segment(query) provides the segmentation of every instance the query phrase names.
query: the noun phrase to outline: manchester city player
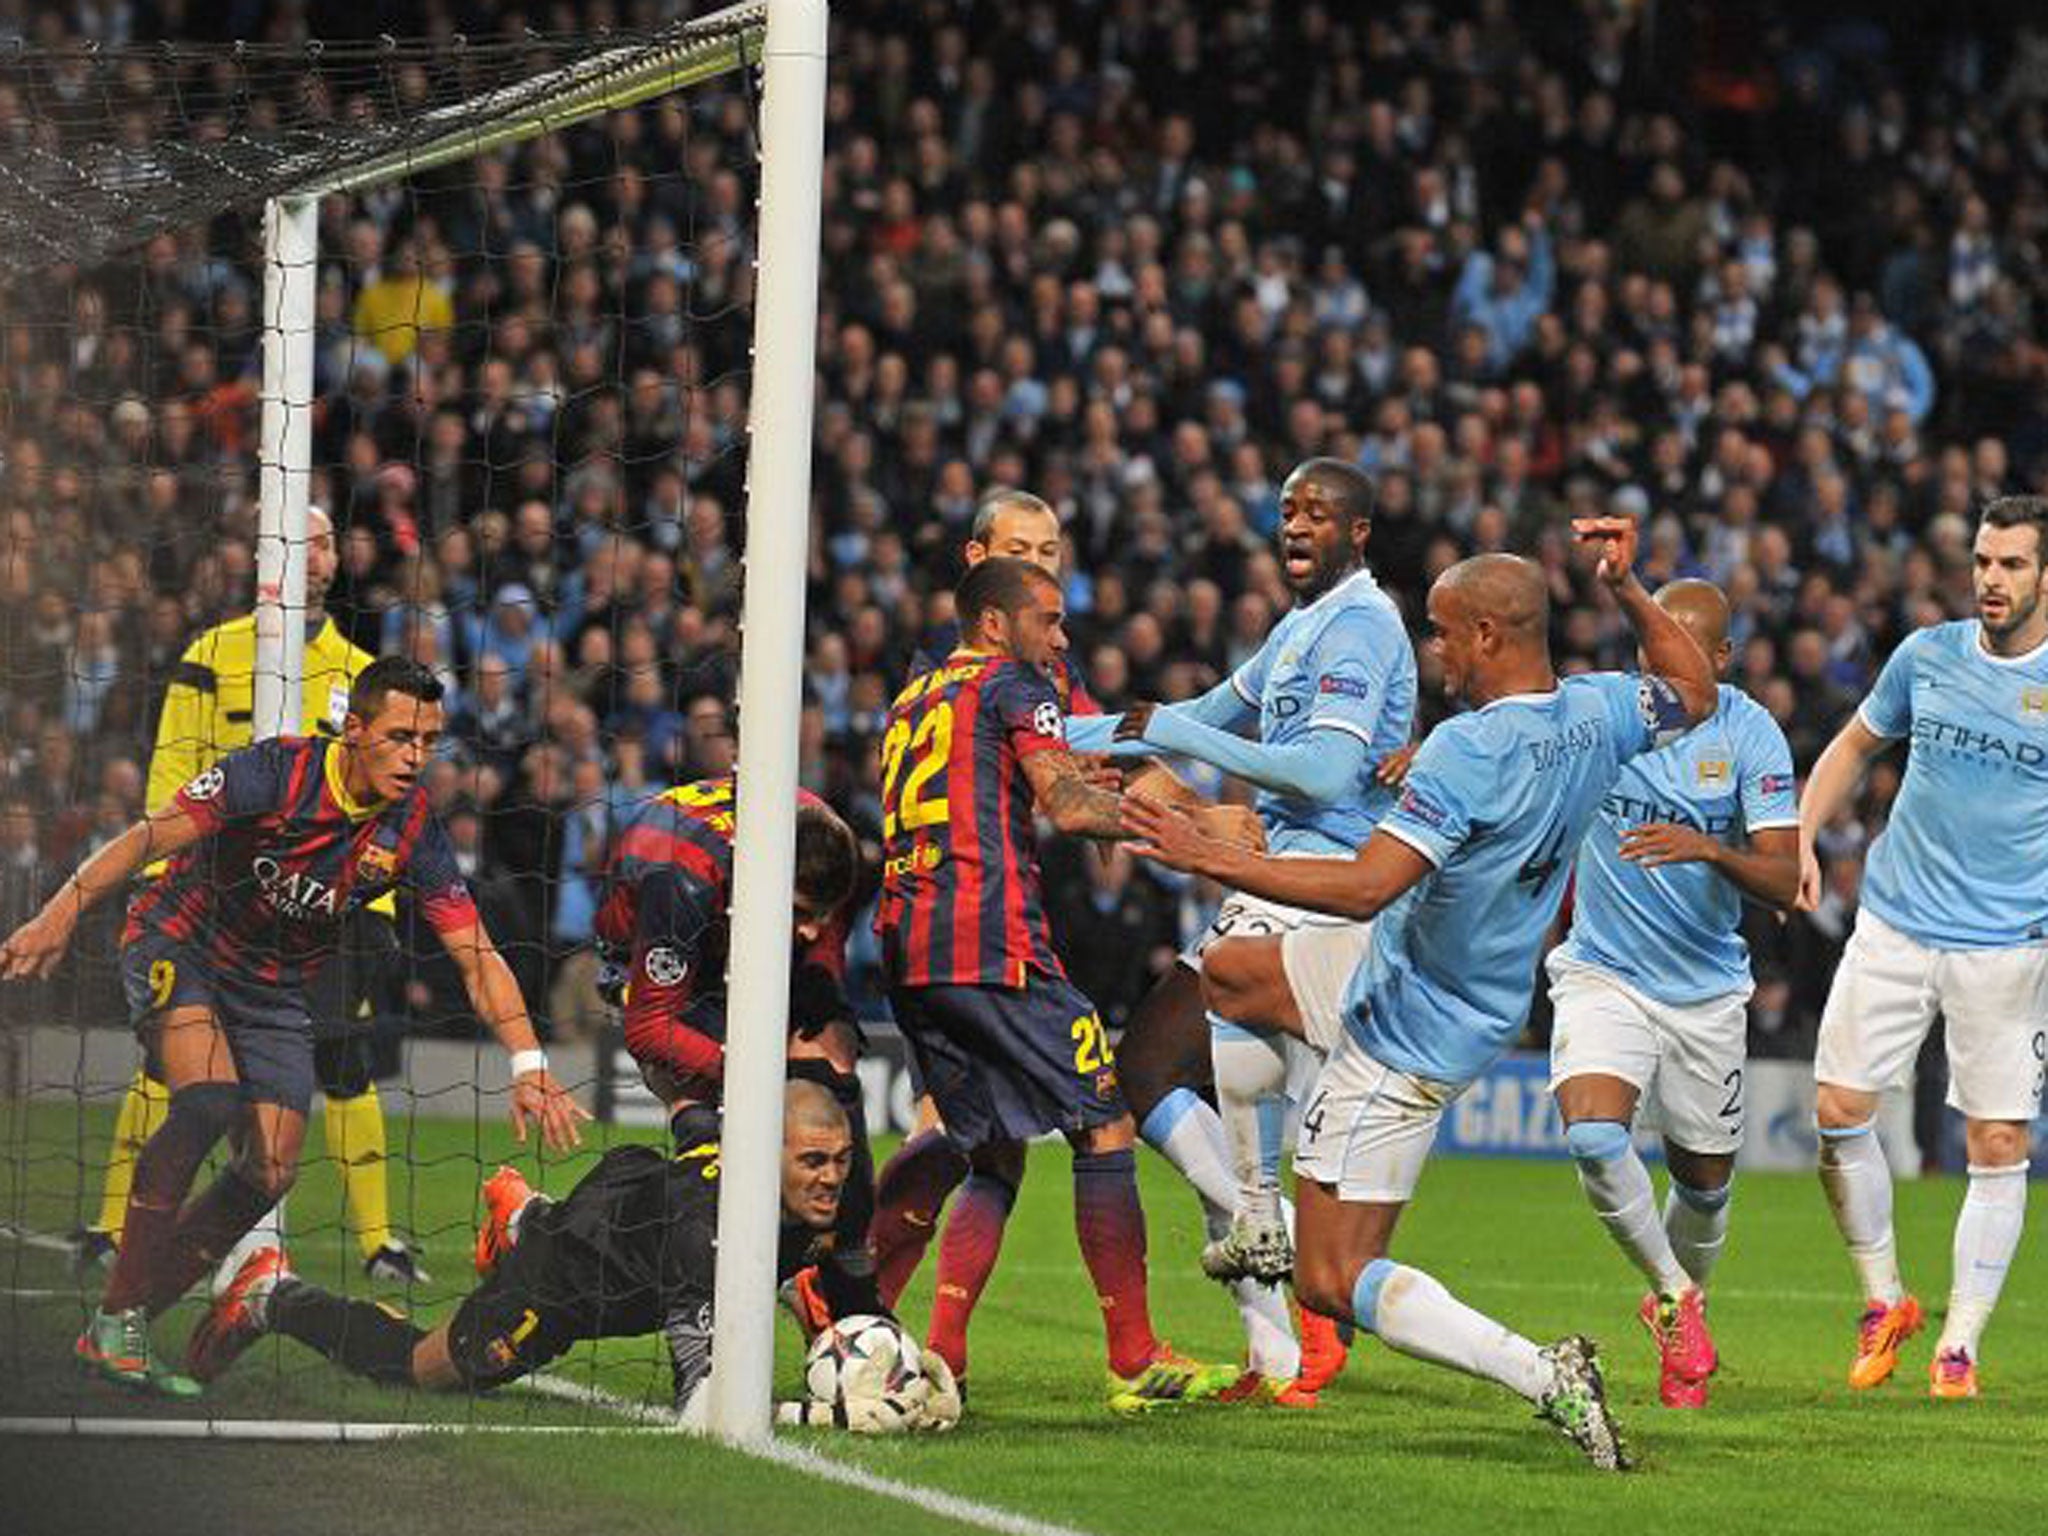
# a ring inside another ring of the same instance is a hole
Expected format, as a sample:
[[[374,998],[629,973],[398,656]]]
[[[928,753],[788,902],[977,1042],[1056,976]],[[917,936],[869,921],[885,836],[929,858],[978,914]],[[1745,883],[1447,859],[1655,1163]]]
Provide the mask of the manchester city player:
[[[1226,939],[1206,956],[1204,995],[1224,1015],[1305,1034],[1316,1014],[1336,1014],[1342,1030],[1305,1106],[1298,1163],[1299,1245],[1294,1281],[1304,1306],[1371,1330],[1399,1351],[1489,1378],[1524,1396],[1601,1469],[1627,1466],[1592,1343],[1575,1335],[1544,1349],[1457,1301],[1435,1278],[1386,1257],[1393,1230],[1418,1178],[1443,1110],[1522,1030],[1536,961],[1579,843],[1625,764],[1710,716],[1717,702],[1713,669],[1698,645],[1633,577],[1636,525],[1624,519],[1588,519],[1574,526],[1601,546],[1600,573],[1636,629],[1647,666],[1642,677],[1608,673],[1558,679],[1548,654],[1548,590],[1537,566],[1509,555],[1480,556],[1451,567],[1429,593],[1429,616],[1448,691],[1474,706],[1435,730],[1416,754],[1399,802],[1353,859],[1257,857],[1219,846],[1179,814],[1126,797],[1125,821],[1157,857],[1273,900],[1365,921],[1384,912],[1362,949],[1352,928],[1299,929],[1282,937]]]
[[[1398,608],[1364,565],[1376,495],[1371,480],[1350,463],[1320,457],[1297,466],[1282,486],[1281,556],[1298,605],[1278,622],[1258,651],[1222,683],[1198,699],[1165,707],[1137,704],[1115,723],[1114,739],[1197,758],[1253,783],[1268,848],[1284,856],[1348,855],[1364,843],[1395,795],[1377,771],[1410,740],[1416,697],[1415,657]],[[1309,1037],[1310,1060],[1288,1035],[1210,1013],[1207,1030],[1229,1167],[1218,1153],[1212,1113],[1191,1084],[1179,1083],[1139,1105],[1146,1139],[1176,1163],[1204,1195],[1212,1240],[1202,1258],[1208,1273],[1235,1286],[1248,1331],[1249,1369],[1242,1386],[1293,1406],[1312,1406],[1318,1389],[1343,1366],[1343,1347],[1329,1330],[1298,1345],[1287,1326],[1284,1301],[1269,1287],[1292,1269],[1292,1246],[1283,1217],[1279,1173],[1292,1064],[1301,1087],[1334,1042],[1334,1035]],[[1126,1064],[1186,1053],[1149,1037],[1204,1028],[1196,981],[1207,949],[1231,935],[1273,934],[1345,921],[1232,891],[1208,932],[1139,1012],[1121,1047]]]
[[[1886,829],[1870,848],[1856,921],[1823,1012],[1816,1062],[1821,1179],[1867,1297],[1849,1383],[1868,1389],[1892,1375],[1900,1345],[1922,1325],[1921,1306],[1902,1284],[1894,1241],[1890,1177],[1872,1122],[1881,1090],[1904,1081],[1937,1012],[1945,1017],[1951,1104],[1966,1116],[1969,1186],[1955,1229],[1950,1307],[1929,1374],[1935,1398],[1975,1397],[1977,1346],[2018,1244],[2024,1220],[2030,1125],[2039,1108],[2048,1029],[2048,846],[2048,610],[2042,603],[2048,497],[1998,499],[1986,506],[1973,548],[1977,618],[1932,626],[1909,637],[1892,653],[1869,695],[1814,765],[1800,815],[1801,907],[1811,911],[1822,894],[1815,837],[1851,800],[1870,761],[1898,739],[1911,739],[1906,771]]]
[[[1547,961],[1555,1016],[1551,1079],[1586,1194],[1610,1233],[1652,1286],[1639,1312],[1660,1351],[1660,1396],[1666,1407],[1701,1407],[1717,1358],[1704,1313],[1704,1286],[1725,1239],[1731,1174],[1743,1127],[1743,1078],[1751,973],[1740,927],[1744,897],[1781,908],[1792,905],[1798,885],[1797,818],[1790,746],[1769,713],[1738,689],[1723,683],[1713,716],[1678,742],[1630,762],[1607,794],[1578,854],[1572,933]],[[1682,624],[1722,673],[1731,659],[1726,597],[1706,581],[1675,581],[1658,590],[1655,602]],[[1633,1147],[1629,1127],[1639,1103],[1646,1101],[1663,1132],[1671,1187],[1660,1217],[1648,1169]]]

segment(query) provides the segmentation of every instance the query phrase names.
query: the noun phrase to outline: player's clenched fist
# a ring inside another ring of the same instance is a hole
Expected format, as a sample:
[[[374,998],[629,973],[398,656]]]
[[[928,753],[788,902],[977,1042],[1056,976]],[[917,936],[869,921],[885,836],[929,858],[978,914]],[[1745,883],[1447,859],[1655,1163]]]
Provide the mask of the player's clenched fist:
[[[1618,588],[1629,580],[1635,565],[1639,530],[1635,519],[1626,517],[1575,518],[1572,524],[1575,535],[1582,541],[1596,546],[1599,553],[1598,578],[1611,587]]]

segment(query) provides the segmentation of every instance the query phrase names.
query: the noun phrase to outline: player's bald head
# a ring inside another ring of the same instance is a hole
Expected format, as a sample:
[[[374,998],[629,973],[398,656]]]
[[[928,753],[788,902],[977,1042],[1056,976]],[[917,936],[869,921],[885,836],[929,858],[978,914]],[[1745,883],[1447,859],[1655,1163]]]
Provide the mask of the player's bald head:
[[[1712,583],[1695,578],[1667,582],[1655,595],[1656,603],[1680,623],[1711,659],[1727,641],[1730,611],[1725,594]]]
[[[1461,605],[1473,622],[1488,621],[1504,635],[1539,643],[1547,640],[1549,609],[1547,585],[1539,566],[1521,557],[1498,552],[1471,557],[1450,567],[1439,579],[1438,588]]]
[[[800,1079],[790,1081],[785,1085],[784,1106],[785,1138],[794,1139],[850,1135],[850,1123],[844,1110],[831,1093],[818,1083]]]

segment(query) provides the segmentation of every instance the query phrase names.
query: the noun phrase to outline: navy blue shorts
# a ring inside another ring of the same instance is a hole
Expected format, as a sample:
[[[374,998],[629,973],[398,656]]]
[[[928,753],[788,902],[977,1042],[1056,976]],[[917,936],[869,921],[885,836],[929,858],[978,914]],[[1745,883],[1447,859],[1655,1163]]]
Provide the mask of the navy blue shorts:
[[[204,1007],[212,1013],[226,1037],[245,1100],[272,1103],[305,1114],[315,1089],[313,1021],[304,1002],[282,989],[221,976],[196,949],[160,934],[146,933],[121,948],[121,975],[132,1024],[144,1040],[149,1074],[162,1082],[163,1070],[150,1025],[160,1013],[183,1007]]]
[[[937,985],[894,988],[891,1005],[926,1091],[932,1095],[951,1138],[968,1149],[996,1140],[1025,1140],[1052,1131],[1070,1135],[1115,1121],[1126,1113],[1107,1032],[1091,1002],[1067,980],[1034,974],[1025,990],[976,985]]]

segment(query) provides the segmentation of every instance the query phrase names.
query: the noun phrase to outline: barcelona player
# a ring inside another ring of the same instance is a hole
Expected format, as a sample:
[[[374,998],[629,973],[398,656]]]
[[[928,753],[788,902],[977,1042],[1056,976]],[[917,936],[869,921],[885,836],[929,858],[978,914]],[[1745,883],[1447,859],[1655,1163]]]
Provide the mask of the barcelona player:
[[[1109,1355],[1108,1401],[1117,1412],[1134,1413],[1220,1391],[1236,1375],[1174,1354],[1152,1331],[1147,1296],[1144,1219],[1136,1186],[1133,1121],[1123,1103],[1105,1027],[1091,1004],[1070,982],[1053,947],[1041,897],[1033,812],[1070,834],[1116,839],[1121,796],[1093,784],[1064,742],[1062,707],[1044,668],[1063,637],[1060,585],[1035,564],[993,556],[970,569],[955,593],[962,643],[941,665],[906,687],[892,706],[883,744],[884,875],[876,921],[896,1015],[952,1141],[966,1152],[974,1171],[943,1241],[929,1344],[964,1377],[967,1323],[995,1261],[1003,1221],[1014,1199],[1025,1140],[1055,1130],[1071,1143],[1077,1237],[1101,1304]]]
[[[1600,573],[1638,633],[1647,670],[1639,676],[1603,672],[1559,679],[1550,661],[1548,586],[1535,564],[1506,554],[1473,557],[1446,570],[1429,593],[1428,613],[1447,688],[1474,707],[1435,729],[1414,756],[1400,799],[1354,858],[1255,856],[1205,837],[1186,816],[1131,797],[1124,817],[1156,857],[1268,899],[1375,923],[1371,928],[1301,928],[1280,937],[1232,937],[1211,950],[1204,972],[1205,999],[1226,1016],[1311,1035],[1316,1015],[1335,1015],[1339,1031],[1302,1114],[1297,1193],[1300,1241],[1294,1281],[1304,1306],[1371,1331],[1399,1351],[1490,1379],[1526,1398],[1597,1467],[1617,1471],[1628,1464],[1591,1342],[1573,1336],[1544,1349],[1458,1301],[1429,1274],[1386,1257],[1395,1226],[1416,1185],[1444,1109],[1519,1035],[1529,1007],[1535,964],[1561,899],[1577,846],[1626,762],[1673,741],[1716,708],[1716,681],[1704,652],[1633,576],[1636,528],[1628,519],[1586,519],[1576,527],[1601,546]]]
[[[340,738],[278,738],[229,754],[87,860],[36,916],[0,944],[0,979],[46,975],[62,957],[82,912],[116,892],[148,861],[169,857],[168,871],[132,902],[122,940],[122,981],[153,1072],[171,1091],[165,1116],[139,1156],[120,1248],[99,1306],[76,1345],[79,1363],[125,1385],[183,1396],[197,1385],[160,1363],[149,1326],[268,1212],[294,1180],[314,1081],[313,1034],[305,986],[332,957],[349,911],[400,888],[408,890],[461,973],[476,1013],[511,1054],[510,1118],[521,1140],[534,1119],[551,1148],[578,1145],[581,1110],[550,1074],[513,976],[481,923],[444,831],[428,809],[420,776],[442,733],[441,684],[423,666],[389,657],[367,666],[355,681]],[[186,1197],[205,1157],[225,1137],[234,1153],[215,1181],[189,1202]]]
[[[414,1255],[393,1233],[389,1213],[384,1112],[373,1077],[373,1029],[382,991],[399,949],[391,902],[380,901],[353,911],[336,959],[314,981],[310,1010],[316,1027],[315,1070],[321,1092],[327,1150],[340,1175],[348,1221],[357,1238],[366,1275],[374,1279],[417,1283],[428,1278]],[[148,805],[158,808],[228,752],[252,744],[256,655],[255,618],[246,614],[204,631],[189,644],[168,682],[149,765]],[[353,679],[376,658],[351,643],[326,610],[325,599],[339,566],[332,524],[323,508],[308,509],[301,734],[338,736],[344,726]],[[100,1214],[79,1236],[78,1260],[81,1271],[110,1261],[120,1237],[136,1157],[168,1101],[166,1088],[139,1067],[120,1106],[107,1161]],[[281,1241],[282,1202],[242,1246],[261,1240]]]
[[[595,927],[612,973],[623,977],[624,1043],[658,1093],[670,1104],[716,1106],[722,1082],[737,782],[727,776],[671,788],[645,803],[615,838]],[[860,873],[858,845],[849,827],[819,797],[801,791],[797,804],[789,1074],[829,1090],[854,1126],[854,1165],[840,1207],[840,1237],[833,1262],[816,1276],[822,1293],[815,1309],[805,1297],[806,1326],[815,1326],[827,1316],[879,1311],[866,1232],[873,1213],[873,1171],[857,1064],[862,1039],[844,988],[847,911]]]
[[[948,1198],[972,1175],[965,1155],[946,1133],[929,1095],[919,1092],[916,1128],[881,1170],[876,1183],[876,1216],[873,1238],[882,1295],[893,1304],[921,1262]],[[1062,568],[1062,536],[1058,514],[1041,498],[1020,488],[1001,486],[990,489],[979,501],[961,557],[968,570],[992,556],[1025,560],[1058,581]],[[1043,666],[1068,720],[1100,723],[1100,709],[1072,662],[1063,630],[1052,643]],[[961,643],[957,617],[933,629],[913,660],[906,687],[942,664]],[[1163,765],[1146,764],[1138,781],[1149,795],[1182,805],[1197,800]],[[981,1208],[975,1222],[983,1232],[1000,1229],[1001,1215],[976,1185],[964,1197]],[[1110,744],[1105,731],[1099,745]]]

